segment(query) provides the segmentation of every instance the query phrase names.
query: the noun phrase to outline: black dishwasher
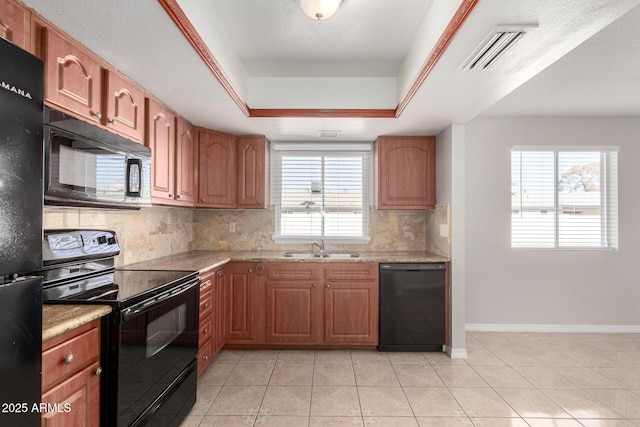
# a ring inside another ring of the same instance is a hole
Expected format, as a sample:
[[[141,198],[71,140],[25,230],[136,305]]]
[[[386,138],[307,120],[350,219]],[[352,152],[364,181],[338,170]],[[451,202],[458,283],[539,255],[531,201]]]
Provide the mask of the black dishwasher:
[[[379,343],[377,350],[382,351],[442,351],[445,343],[445,293],[446,263],[404,263],[402,264],[380,264],[379,279]]]

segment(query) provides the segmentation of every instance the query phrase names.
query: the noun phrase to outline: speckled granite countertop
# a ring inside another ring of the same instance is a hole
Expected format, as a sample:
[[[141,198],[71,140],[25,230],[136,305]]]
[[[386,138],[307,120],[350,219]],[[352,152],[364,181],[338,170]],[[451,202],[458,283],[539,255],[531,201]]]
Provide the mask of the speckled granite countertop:
[[[80,305],[58,304],[43,304],[43,311],[42,340],[45,341],[106,315],[112,311],[112,307],[105,305]]]
[[[180,270],[197,271],[201,273],[205,273],[231,261],[268,262],[305,262],[328,263],[342,262],[393,263],[413,263],[448,262],[449,258],[428,252],[398,251],[358,252],[361,257],[345,259],[330,259],[324,258],[304,259],[284,257],[285,251],[213,251],[200,250],[180,253],[139,263],[126,265],[122,268]],[[104,305],[78,305],[44,304],[43,309],[43,341],[54,337],[110,313],[111,307]]]
[[[304,259],[284,257],[285,251],[211,251],[199,250],[180,253],[143,262],[124,266],[123,268],[182,270],[198,271],[204,273],[219,266],[231,261],[272,262],[317,262],[321,263],[334,262],[357,262],[378,263],[382,262],[403,263],[449,262],[449,258],[427,252],[404,251],[374,252],[358,252],[361,257],[345,259],[332,259],[322,258]]]

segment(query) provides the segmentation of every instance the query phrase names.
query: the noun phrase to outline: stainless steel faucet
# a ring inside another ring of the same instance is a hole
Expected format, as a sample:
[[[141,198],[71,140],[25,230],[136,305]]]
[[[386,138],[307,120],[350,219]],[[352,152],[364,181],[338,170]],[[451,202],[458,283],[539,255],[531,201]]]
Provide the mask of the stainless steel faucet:
[[[325,252],[325,249],[324,242],[322,239],[320,244],[319,244],[316,242],[312,242],[311,245],[311,249],[312,253],[318,252],[314,250],[314,247],[318,246],[319,252]]]

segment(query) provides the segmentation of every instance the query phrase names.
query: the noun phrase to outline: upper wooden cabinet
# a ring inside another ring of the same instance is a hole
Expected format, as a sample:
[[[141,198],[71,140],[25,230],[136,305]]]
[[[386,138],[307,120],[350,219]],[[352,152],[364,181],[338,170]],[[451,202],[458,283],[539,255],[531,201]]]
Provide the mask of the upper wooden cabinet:
[[[93,124],[107,129],[122,136],[140,143],[144,143],[145,92],[140,88],[88,50],[38,17],[34,17],[32,29],[35,34],[34,49],[45,62],[45,101],[56,108],[84,119]]]
[[[106,112],[104,119],[104,124],[111,130],[122,134],[137,142],[143,143],[144,139],[144,123],[145,101],[145,94],[143,90],[126,79],[126,78],[114,71],[104,69]]]
[[[100,60],[83,47],[64,35],[50,28],[41,26],[40,30],[45,41],[44,46],[39,46],[45,63],[45,97],[47,102],[54,105],[58,108],[79,116],[95,124],[101,124],[104,112],[102,102],[103,79],[102,64]]]
[[[205,207],[235,208],[236,174],[236,136],[204,129],[198,129],[198,197],[196,206]]]
[[[0,37],[10,41],[16,45],[28,51],[32,51],[31,30],[31,15],[29,11],[14,1],[8,0],[0,0]]]
[[[151,187],[153,203],[172,204],[175,200],[175,153],[176,141],[176,117],[174,113],[166,107],[152,99],[147,99],[147,135],[146,144],[152,149],[152,180]]]
[[[253,135],[249,136],[238,136],[237,151],[238,164],[237,183],[237,208],[264,208],[268,206],[268,189],[266,171],[266,167],[269,157],[269,149],[268,142],[264,135]]]
[[[197,207],[230,208],[264,208],[268,206],[268,187],[266,173],[269,145],[264,135],[239,136],[203,129],[198,129],[198,188]]]
[[[378,209],[429,209],[435,207],[435,137],[382,136],[377,139],[378,165]]]
[[[196,197],[195,182],[196,135],[193,125],[181,117],[177,117],[176,132],[175,193],[175,199],[180,205],[193,206]]]

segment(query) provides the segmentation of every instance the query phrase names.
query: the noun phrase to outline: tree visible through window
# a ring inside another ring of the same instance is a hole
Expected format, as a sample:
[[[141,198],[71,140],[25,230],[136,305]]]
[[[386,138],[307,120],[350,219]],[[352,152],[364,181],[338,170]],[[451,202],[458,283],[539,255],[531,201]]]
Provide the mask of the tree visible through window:
[[[511,153],[512,171],[512,231],[511,244],[513,248],[617,248],[617,149],[608,149],[600,151],[588,151],[588,148],[557,151],[551,150],[519,149],[515,146]]]

